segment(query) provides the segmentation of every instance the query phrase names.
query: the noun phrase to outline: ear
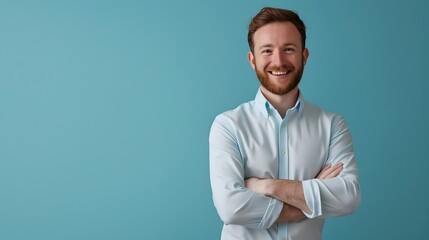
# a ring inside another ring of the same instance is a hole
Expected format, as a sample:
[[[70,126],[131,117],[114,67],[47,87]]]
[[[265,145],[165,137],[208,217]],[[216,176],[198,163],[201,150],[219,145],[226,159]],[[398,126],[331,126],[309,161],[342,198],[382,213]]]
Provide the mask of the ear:
[[[252,68],[255,70],[255,59],[253,54],[250,50],[248,53],[248,60]]]
[[[303,52],[303,64],[305,65],[309,56],[309,52],[307,48],[305,48]]]

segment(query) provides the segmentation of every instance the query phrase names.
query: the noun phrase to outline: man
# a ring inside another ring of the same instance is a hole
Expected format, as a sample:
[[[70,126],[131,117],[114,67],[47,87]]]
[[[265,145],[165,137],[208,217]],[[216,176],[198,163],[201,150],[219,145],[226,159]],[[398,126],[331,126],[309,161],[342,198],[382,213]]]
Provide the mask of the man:
[[[263,8],[252,20],[249,25],[248,39],[250,50],[247,57],[261,84],[255,100],[241,105],[237,108],[217,116],[210,131],[210,176],[215,206],[223,222],[222,239],[321,239],[324,222],[326,218],[352,213],[360,203],[360,192],[357,167],[355,161],[350,133],[346,124],[342,117],[334,113],[329,113],[305,101],[298,87],[309,53],[305,47],[306,29],[304,24],[297,14],[289,10],[270,8]]]

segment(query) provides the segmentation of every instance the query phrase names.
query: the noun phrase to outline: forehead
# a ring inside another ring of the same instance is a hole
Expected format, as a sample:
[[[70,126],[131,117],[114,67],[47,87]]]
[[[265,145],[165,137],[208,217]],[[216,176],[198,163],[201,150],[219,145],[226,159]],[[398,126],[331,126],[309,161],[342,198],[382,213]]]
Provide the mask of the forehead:
[[[273,22],[275,23],[270,23],[259,28],[255,33],[253,37],[254,47],[257,48],[261,46],[267,45],[280,46],[287,44],[294,44],[301,47],[301,36],[298,30],[294,24],[290,22]]]

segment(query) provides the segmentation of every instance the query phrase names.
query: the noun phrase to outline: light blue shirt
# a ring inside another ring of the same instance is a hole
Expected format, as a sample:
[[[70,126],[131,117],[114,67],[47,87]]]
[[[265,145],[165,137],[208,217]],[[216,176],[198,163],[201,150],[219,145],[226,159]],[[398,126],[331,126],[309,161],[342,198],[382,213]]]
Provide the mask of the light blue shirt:
[[[360,191],[357,166],[355,160],[350,132],[343,118],[336,113],[328,113],[304,100],[300,94],[295,106],[288,110],[283,120],[259,90],[254,101],[247,102],[232,110],[218,115],[214,121],[210,133],[210,177],[214,203],[220,217],[224,223],[222,231],[222,240],[241,239],[269,239],[314,240],[321,239],[325,218],[348,214],[354,211],[360,203]],[[307,219],[297,222],[275,223],[284,205],[281,201],[253,192],[245,187],[245,180],[250,177],[280,179],[302,180],[305,199],[308,206],[312,211],[311,215],[306,213]],[[344,168],[338,177],[322,180],[314,179],[326,164],[334,164],[342,161]]]

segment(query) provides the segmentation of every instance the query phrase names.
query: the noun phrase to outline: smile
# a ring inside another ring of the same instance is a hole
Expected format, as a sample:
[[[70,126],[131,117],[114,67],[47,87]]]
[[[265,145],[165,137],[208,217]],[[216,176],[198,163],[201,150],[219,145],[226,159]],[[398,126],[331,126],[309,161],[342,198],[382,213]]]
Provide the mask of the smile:
[[[292,71],[290,70],[286,71],[269,71],[269,73],[275,76],[279,76],[286,75]]]

